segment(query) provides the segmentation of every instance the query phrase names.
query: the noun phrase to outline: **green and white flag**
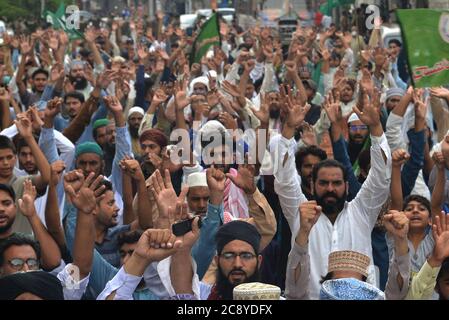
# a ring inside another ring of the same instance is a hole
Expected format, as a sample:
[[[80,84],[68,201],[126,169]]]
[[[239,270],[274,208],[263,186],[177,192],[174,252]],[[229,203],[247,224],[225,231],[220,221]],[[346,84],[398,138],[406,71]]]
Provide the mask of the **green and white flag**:
[[[402,36],[407,53],[409,70],[411,70],[412,78],[415,87],[433,87],[449,84],[449,11],[445,11],[426,9],[420,9],[412,10],[408,9],[406,10],[397,10],[397,15],[401,28]]]
[[[212,46],[221,46],[221,42],[220,29],[217,13],[213,13],[213,15],[202,25],[201,30],[198,35],[193,44],[192,49],[190,60],[191,64],[200,62],[202,58]]]
[[[54,29],[58,30],[62,30],[68,35],[70,40],[84,39],[83,34],[77,30],[67,24],[65,15],[66,13],[66,9],[64,3],[61,3],[57,11],[54,13],[50,11],[46,11],[44,14],[47,22],[52,24]]]
[[[332,16],[332,10],[335,8],[340,6],[353,4],[356,1],[354,0],[329,0],[327,1],[323,1],[326,3],[322,3],[319,8],[319,11],[324,14],[328,16]]]

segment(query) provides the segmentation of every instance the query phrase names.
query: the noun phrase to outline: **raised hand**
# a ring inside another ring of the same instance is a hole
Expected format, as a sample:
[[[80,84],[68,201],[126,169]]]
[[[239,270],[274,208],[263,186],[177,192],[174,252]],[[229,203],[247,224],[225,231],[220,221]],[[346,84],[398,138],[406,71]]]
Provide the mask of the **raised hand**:
[[[363,97],[363,112],[359,110],[359,108],[355,106],[353,107],[353,111],[357,114],[360,120],[366,125],[370,127],[374,127],[375,126],[380,125],[380,109],[379,104],[374,103],[370,103],[368,94],[364,92]]]
[[[62,173],[65,169],[65,165],[64,161],[60,160],[57,160],[50,165],[51,174],[50,183],[53,186],[57,186],[58,184]]]
[[[210,202],[215,205],[221,204],[225,187],[226,176],[221,170],[217,169],[212,165],[211,167],[207,169],[206,173],[207,181],[208,186],[210,190]]]
[[[296,62],[293,60],[289,60],[291,61],[285,61],[284,64],[286,68],[288,73],[292,78],[298,75],[298,70]]]
[[[64,68],[61,63],[57,63],[53,65],[53,66],[50,73],[50,82],[55,83],[59,80],[64,77],[65,72]]]
[[[237,85],[233,84],[226,80],[222,82],[222,89],[227,93],[236,98],[240,97],[241,95],[241,93]]]
[[[236,186],[243,190],[246,194],[251,195],[256,191],[256,186],[254,182],[255,170],[255,165],[244,164],[238,166],[238,173],[236,177],[231,174],[227,172],[226,177],[232,181]]]
[[[317,140],[316,134],[314,129],[312,125],[308,124],[307,122],[303,122],[303,124],[301,127],[302,132],[301,134],[301,138],[306,145],[309,146],[315,145],[316,146],[318,145]]]
[[[400,239],[407,239],[408,232],[409,228],[409,220],[404,212],[395,210],[391,210],[383,216],[383,224],[388,232],[394,237]]]
[[[44,112],[44,118],[48,118],[47,117],[53,120],[61,111],[61,107],[64,99],[57,97],[53,99],[48,101],[47,106]]]
[[[441,212],[436,216],[432,226],[432,232],[435,243],[434,249],[432,254],[429,260],[429,264],[433,267],[440,266],[444,259],[449,258],[449,219],[444,212]]]
[[[207,96],[207,101],[209,106],[212,107],[216,106],[219,102],[219,95],[217,90],[212,90],[208,92],[206,98]]]
[[[445,168],[445,159],[443,154],[441,151],[437,151],[432,155],[432,159],[439,170],[444,170]]]
[[[296,239],[296,243],[304,247],[308,242],[308,238],[311,230],[318,220],[321,214],[322,210],[321,206],[318,206],[316,201],[308,201],[300,204],[299,208],[300,222],[300,227]]]
[[[342,113],[340,102],[340,94],[338,90],[337,90],[334,97],[334,95],[332,91],[329,92],[328,95],[325,100],[323,107],[328,117],[332,124],[336,124],[340,122],[343,118]]]
[[[392,166],[401,168],[403,164],[409,160],[410,156],[406,150],[402,149],[398,149],[392,152]]]
[[[267,125],[269,122],[269,106],[266,93],[261,93],[260,96],[260,106],[259,110],[258,110],[252,106],[250,106],[250,108],[253,113],[260,121],[262,125]]]
[[[32,128],[32,124],[30,119],[26,116],[21,116],[23,117],[17,117],[17,120],[14,121],[19,133],[24,139],[31,138],[33,137]]]
[[[114,114],[123,112],[123,108],[119,100],[114,96],[106,96],[108,97],[104,97],[104,99],[109,110]]]
[[[439,98],[443,98],[449,101],[449,89],[447,89],[443,87],[435,87],[437,88],[432,88],[430,89],[430,93],[431,95]]]
[[[413,98],[415,106],[415,117],[417,117],[420,119],[424,119],[426,118],[427,110],[426,102],[423,96],[423,90],[421,89],[415,89],[413,93]]]
[[[146,61],[149,55],[149,52],[147,47],[141,44],[138,44],[137,48],[137,54],[139,58],[140,61],[142,62]]]
[[[236,130],[238,127],[236,121],[229,113],[225,112],[221,112],[219,115],[218,120],[223,124],[226,129]]]
[[[27,56],[32,51],[32,47],[31,42],[29,37],[21,36],[20,39],[20,51],[23,56]]]
[[[126,157],[120,161],[119,165],[123,172],[125,174],[129,176],[134,180],[138,181],[142,181],[145,180],[144,176],[139,163],[138,161],[129,157]]]
[[[155,198],[158,209],[160,215],[168,217],[168,207],[176,203],[178,198],[171,182],[170,172],[167,170],[164,171],[164,180],[159,170],[156,170],[150,178],[151,183],[150,190]]]
[[[80,190],[84,182],[84,176],[81,170],[74,170],[69,172],[64,175],[64,189],[66,193],[72,193],[70,194],[76,193]]]
[[[175,96],[175,104],[178,110],[182,110],[186,107],[191,103],[191,100],[187,95],[186,81],[184,80],[181,82],[175,82],[175,89],[176,93]]]
[[[291,92],[291,88],[287,85],[287,94],[285,88],[283,85],[281,88],[281,95],[285,97],[286,104],[284,105],[284,109],[287,113],[286,125],[291,128],[295,129],[302,124],[306,115],[310,108],[310,105],[306,103],[305,105],[298,102],[298,100],[293,98]]]
[[[164,91],[163,89],[157,89],[154,95],[153,96],[152,103],[159,105],[166,101],[168,98],[168,97]]]
[[[0,101],[4,101],[9,103],[10,99],[11,101],[11,96],[8,89],[6,88],[0,88]]]
[[[22,198],[18,200],[19,209],[20,209],[24,216],[28,217],[29,218],[34,215],[36,214],[35,205],[34,203],[37,195],[36,189],[33,185],[30,179],[26,179],[23,184],[24,189]]]
[[[364,90],[364,91],[370,95],[371,95],[374,89],[374,86],[370,72],[369,73],[368,69],[364,68],[363,70],[362,68],[362,77],[360,81],[360,85]]]
[[[72,184],[67,184],[66,192],[72,204],[81,212],[88,214],[92,213],[96,208],[97,201],[99,201],[105,196],[103,195],[105,188],[104,184],[100,186],[103,179],[103,175],[99,175],[96,179],[95,177],[95,173],[91,172],[86,179],[83,179],[80,188],[78,192],[75,191]]]
[[[175,253],[182,245],[182,241],[176,238],[169,229],[147,229],[142,235],[137,243],[136,247],[132,255],[144,260],[148,264],[152,262],[161,261]]]

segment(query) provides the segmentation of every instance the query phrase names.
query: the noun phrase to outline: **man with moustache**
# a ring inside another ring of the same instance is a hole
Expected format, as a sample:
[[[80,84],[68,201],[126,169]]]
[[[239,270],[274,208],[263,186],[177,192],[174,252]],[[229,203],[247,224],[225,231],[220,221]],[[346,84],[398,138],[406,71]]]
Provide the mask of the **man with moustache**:
[[[348,152],[350,159],[351,163],[354,165],[363,149],[369,134],[368,126],[365,125],[358,117],[354,112],[348,119],[349,138],[348,147]]]
[[[85,99],[87,99],[90,93],[93,89],[89,83],[85,75],[85,62],[80,60],[74,60],[71,64],[70,71],[68,76],[70,83],[72,83],[76,91],[82,93]]]
[[[274,169],[275,181],[275,190],[279,197],[283,212],[289,224],[293,236],[292,244],[295,240],[295,236],[300,228],[299,205],[305,203],[312,207],[320,206],[323,212],[310,234],[310,250],[311,280],[309,284],[310,297],[318,300],[319,294],[321,277],[327,274],[326,259],[330,252],[338,250],[352,250],[368,255],[372,262],[371,232],[375,224],[379,213],[389,194],[389,188],[391,177],[391,153],[380,120],[378,109],[372,105],[364,105],[364,111],[360,112],[355,106],[355,111],[364,125],[368,126],[372,141],[371,152],[371,168],[367,178],[355,199],[350,202],[346,201],[348,193],[348,181],[345,169],[342,164],[334,160],[325,160],[315,165],[312,174],[312,182],[311,189],[315,201],[310,201],[306,198],[301,190],[301,177],[295,173],[294,140],[295,128],[301,124],[304,118],[296,112],[289,112],[283,127],[282,134],[273,138],[270,143],[270,149],[273,159],[273,163],[277,164]],[[369,270],[368,282],[375,283],[373,264]]]
[[[256,282],[260,280],[259,268],[262,262],[262,257],[259,253],[259,249],[261,237],[256,228],[252,224],[242,221],[236,220],[221,226],[216,235],[217,254],[214,259],[217,265],[216,282],[213,286],[207,285],[203,283],[200,284],[200,300],[233,300],[233,289],[238,285],[245,283]]]
[[[319,162],[327,159],[327,155],[325,151],[316,146],[308,146],[310,147],[300,148],[295,156],[296,168],[298,173],[301,177],[301,189],[304,194],[308,199],[312,199],[313,197],[311,189],[312,181],[312,175],[313,167],[319,163]]]

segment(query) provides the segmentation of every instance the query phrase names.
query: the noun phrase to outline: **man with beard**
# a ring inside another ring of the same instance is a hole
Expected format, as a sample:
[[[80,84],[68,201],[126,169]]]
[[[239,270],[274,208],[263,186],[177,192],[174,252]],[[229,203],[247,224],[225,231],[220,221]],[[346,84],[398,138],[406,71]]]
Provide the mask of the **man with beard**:
[[[260,280],[259,269],[262,261],[262,257],[259,252],[261,236],[257,230],[252,224],[242,221],[233,221],[221,226],[216,235],[216,239],[217,253],[214,259],[217,265],[216,282],[213,286],[204,283],[200,283],[200,300],[233,300],[233,288],[243,283],[256,282]]]
[[[69,76],[68,76],[70,83],[72,83],[76,91],[80,92],[84,97],[86,100],[89,96],[89,95],[93,88],[92,87],[89,83],[85,75],[85,64],[86,62],[79,60],[74,60],[71,65]]]
[[[145,112],[141,107],[136,106],[132,108],[131,108],[128,113],[128,127],[130,134],[131,138],[131,142],[133,153],[136,157],[140,156],[142,151],[140,147],[139,138],[139,129],[144,116]]]
[[[210,193],[207,182],[206,173],[204,172],[196,172],[189,175],[187,181],[187,185],[189,186],[189,190],[187,194],[187,200],[189,211],[195,215],[199,215],[203,217],[207,215],[207,205],[210,197]]]
[[[349,137],[348,148],[348,153],[350,158],[351,164],[352,162],[353,166],[358,159],[359,155],[364,148],[367,141],[368,136],[369,132],[368,127],[358,118],[357,114],[353,113],[348,120]]]
[[[146,179],[151,176],[158,167],[160,165],[160,161],[162,157],[162,150],[167,146],[168,142],[166,137],[163,132],[158,129],[148,129],[143,132],[139,138],[140,146],[142,151],[142,155],[140,159],[140,164],[143,172]]]
[[[281,129],[280,110],[280,105],[279,92],[275,91],[272,91],[267,93],[268,102],[269,106],[269,130],[274,129],[279,130]]]
[[[302,191],[306,197],[306,198],[310,199],[313,197],[311,189],[312,181],[312,173],[314,166],[318,164],[319,162],[327,159],[327,155],[325,151],[316,146],[311,146],[299,149],[295,156],[296,166],[297,171],[301,178],[301,185]]]
[[[389,188],[391,177],[391,153],[380,122],[379,109],[372,104],[365,104],[362,112],[354,108],[362,122],[369,127],[372,142],[371,151],[371,169],[363,186],[353,201],[347,203],[348,185],[346,169],[338,162],[334,160],[325,160],[316,165],[313,170],[311,190],[316,202],[309,202],[301,190],[301,178],[295,172],[295,161],[293,152],[295,128],[303,122],[305,109],[299,105],[289,108],[281,135],[274,137],[270,143],[270,150],[272,154],[273,163],[277,164],[274,169],[275,181],[275,190],[279,197],[282,209],[293,236],[292,245],[301,225],[298,209],[299,205],[306,202],[313,206],[320,206],[323,213],[310,233],[310,252],[311,280],[309,284],[309,291],[311,299],[318,299],[319,295],[321,276],[326,274],[326,259],[331,251],[340,250],[352,250],[368,255],[373,262],[370,236],[378,215],[389,194]],[[374,283],[374,270],[371,264],[367,282]]]
[[[35,159],[32,152],[30,147],[28,146],[24,140],[20,138],[16,143],[16,149],[18,154],[19,168],[23,170],[29,175],[34,175],[38,174],[38,170]]]

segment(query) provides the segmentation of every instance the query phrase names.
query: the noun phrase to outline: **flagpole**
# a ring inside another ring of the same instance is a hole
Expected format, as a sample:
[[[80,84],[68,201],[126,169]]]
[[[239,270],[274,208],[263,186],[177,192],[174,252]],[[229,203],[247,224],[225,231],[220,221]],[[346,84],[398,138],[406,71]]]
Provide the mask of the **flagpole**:
[[[45,0],[41,0],[41,16],[42,18],[44,13],[45,7]]]

